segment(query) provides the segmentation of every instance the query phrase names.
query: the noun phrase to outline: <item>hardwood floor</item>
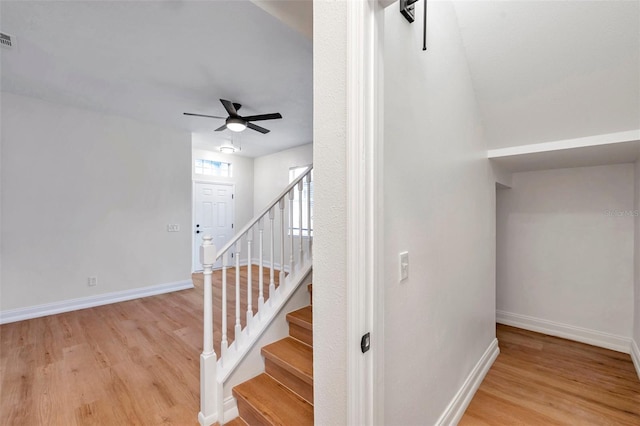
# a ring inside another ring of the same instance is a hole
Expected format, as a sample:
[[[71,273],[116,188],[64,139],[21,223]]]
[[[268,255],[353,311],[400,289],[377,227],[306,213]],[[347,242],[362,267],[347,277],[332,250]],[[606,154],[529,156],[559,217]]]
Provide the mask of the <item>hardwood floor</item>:
[[[629,355],[498,324],[497,333],[501,352],[473,399],[459,425],[494,425],[640,425],[640,383]]]
[[[4,325],[0,325],[0,424],[25,426],[42,425],[196,425],[199,408],[199,358],[202,348],[202,275],[194,274],[195,289],[182,291]],[[219,348],[221,274],[218,270],[214,275],[214,311],[216,315],[216,347]],[[229,271],[228,294],[230,300],[235,301],[235,272]],[[241,293],[241,320],[246,321],[246,280],[242,280],[244,289]],[[230,343],[233,338],[235,311],[228,312]],[[257,284],[257,268],[254,269],[255,288]],[[268,293],[268,278],[265,287],[265,299]],[[257,307],[257,287],[253,302]],[[246,277],[246,266],[240,273]]]
[[[40,425],[196,425],[199,408],[199,356],[202,346],[202,275],[194,275],[195,289],[183,291],[9,324],[0,325],[0,424],[25,426]],[[459,425],[640,425],[640,383],[628,355],[505,326],[497,326],[501,353],[473,400]],[[235,294],[235,274],[229,271],[228,292],[231,301]],[[214,300],[220,297],[220,271],[214,274]],[[235,311],[228,312],[229,338],[233,338]],[[246,315],[246,282],[241,295],[242,322]],[[216,324],[220,324],[219,302],[215,302]],[[216,330],[216,347],[219,347],[220,330]],[[253,303],[257,305],[256,288]],[[247,273],[244,267],[240,277]]]

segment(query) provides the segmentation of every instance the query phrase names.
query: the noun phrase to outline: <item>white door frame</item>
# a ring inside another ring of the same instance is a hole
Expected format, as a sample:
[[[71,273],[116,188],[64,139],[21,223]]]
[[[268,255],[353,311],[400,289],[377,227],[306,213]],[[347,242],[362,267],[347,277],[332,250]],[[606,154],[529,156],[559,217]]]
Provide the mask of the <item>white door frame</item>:
[[[201,271],[202,268],[195,269],[193,267],[196,263],[196,257],[199,256],[199,249],[196,249],[196,236],[195,232],[196,218],[196,200],[195,193],[196,184],[200,183],[209,184],[230,186],[233,194],[234,194],[231,210],[232,222],[235,226],[235,183],[219,181],[215,181],[202,179],[192,179],[192,223],[191,228],[192,242],[191,246],[192,248],[192,273]]]
[[[347,232],[347,339],[348,343],[347,360],[347,424],[360,425],[384,424],[384,290],[383,245],[384,241],[383,222],[383,93],[383,38],[384,8],[394,2],[390,0],[365,0],[347,2]],[[359,349],[361,336],[367,332],[371,333],[371,349],[363,355]]]

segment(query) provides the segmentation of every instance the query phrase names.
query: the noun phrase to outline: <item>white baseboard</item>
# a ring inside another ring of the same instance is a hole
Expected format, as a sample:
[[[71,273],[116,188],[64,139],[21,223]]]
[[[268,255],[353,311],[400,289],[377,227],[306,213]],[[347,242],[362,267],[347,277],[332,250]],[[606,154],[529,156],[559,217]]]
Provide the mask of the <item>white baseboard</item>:
[[[237,400],[233,396],[229,396],[223,400],[223,414],[221,423],[225,424],[238,417],[239,417],[239,413],[237,405]],[[202,411],[198,415],[198,420],[201,425],[212,425],[219,421],[219,416],[215,413],[206,418],[202,416]]]
[[[498,340],[494,339],[473,369],[444,412],[435,424],[439,426],[444,426],[455,425],[459,422],[480,385],[499,354]]]
[[[631,339],[620,336],[561,323],[528,316],[498,310],[496,313],[496,321],[497,323],[511,326],[580,342],[620,352],[629,354],[631,346]]]
[[[633,340],[631,342],[631,349],[630,354],[637,373],[639,380],[640,378],[640,349],[638,345],[638,343]]]
[[[225,424],[236,418],[239,417],[239,413],[237,405],[237,401],[232,395],[224,399],[223,406],[224,413],[223,420]]]
[[[0,311],[0,324],[8,323],[51,315],[83,309],[156,295],[172,292],[180,290],[190,289],[194,287],[191,279],[182,281],[161,284],[145,287],[102,294],[98,295],[72,299],[57,302],[10,310]]]

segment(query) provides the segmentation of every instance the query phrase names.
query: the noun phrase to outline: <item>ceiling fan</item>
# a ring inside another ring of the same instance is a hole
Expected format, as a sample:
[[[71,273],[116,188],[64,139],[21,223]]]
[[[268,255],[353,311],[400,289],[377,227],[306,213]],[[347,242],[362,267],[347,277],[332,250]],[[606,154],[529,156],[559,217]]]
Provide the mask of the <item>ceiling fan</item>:
[[[281,119],[282,115],[278,113],[263,114],[250,116],[240,116],[237,111],[243,106],[238,103],[232,103],[231,101],[220,99],[220,101],[229,115],[228,117],[224,117],[184,112],[184,115],[211,118],[224,119],[226,123],[214,131],[222,131],[226,129],[236,132],[240,132],[248,128],[259,132],[265,134],[270,132],[270,130],[251,123],[254,121],[259,121],[277,119]]]

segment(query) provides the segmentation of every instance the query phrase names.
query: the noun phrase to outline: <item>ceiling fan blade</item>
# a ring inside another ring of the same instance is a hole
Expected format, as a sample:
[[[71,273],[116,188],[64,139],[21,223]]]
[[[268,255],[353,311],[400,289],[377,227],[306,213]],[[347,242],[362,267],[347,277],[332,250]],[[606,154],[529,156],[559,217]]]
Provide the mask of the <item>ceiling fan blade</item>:
[[[241,104],[237,103],[234,102],[233,104],[234,108],[235,106],[236,112],[240,110],[242,106]]]
[[[264,120],[281,119],[282,115],[279,113],[271,113],[269,114],[263,114],[251,116],[243,117],[242,118],[247,121],[260,121]]]
[[[247,127],[251,129],[259,132],[263,134],[269,133],[271,131],[269,130],[264,128],[253,124],[249,122],[247,123]]]
[[[226,129],[227,129],[226,123],[220,127],[214,130],[217,131],[222,131]]]
[[[226,119],[226,117],[214,116],[210,115],[206,115],[193,113],[189,113],[185,112],[184,115],[191,116],[204,117],[209,118]]]
[[[237,116],[238,114],[236,109],[233,103],[227,100],[221,99],[220,100],[226,110],[229,114],[231,116]]]

